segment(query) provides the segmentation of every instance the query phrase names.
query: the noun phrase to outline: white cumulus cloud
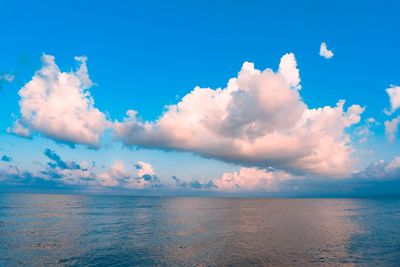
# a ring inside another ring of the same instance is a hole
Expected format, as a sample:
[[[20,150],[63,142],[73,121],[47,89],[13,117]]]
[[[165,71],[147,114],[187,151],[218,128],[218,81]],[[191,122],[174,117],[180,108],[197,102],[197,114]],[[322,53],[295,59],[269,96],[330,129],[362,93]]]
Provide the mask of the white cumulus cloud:
[[[283,55],[277,73],[270,69],[262,71],[255,69],[253,63],[245,62],[237,78],[230,79],[226,88],[213,89],[196,87],[193,91],[184,96],[178,104],[167,106],[164,114],[157,121],[142,121],[137,116],[137,112],[133,110],[127,112],[128,116],[125,120],[114,124],[116,134],[126,145],[152,148],[171,149],[194,152],[205,157],[210,157],[251,167],[267,168],[271,167],[292,172],[331,175],[345,175],[351,170],[352,164],[351,155],[353,151],[346,129],[359,122],[364,109],[358,105],[353,105],[345,109],[345,103],[342,99],[335,105],[309,109],[300,96],[300,79],[294,54]]]
[[[135,167],[139,176],[148,175],[155,175],[155,172],[152,165],[149,163],[144,162],[142,161],[138,161],[135,165]]]
[[[390,110],[385,109],[384,112],[388,115],[390,115],[396,111],[400,106],[400,86],[396,86],[392,85],[390,88],[386,89],[387,94],[388,94],[391,107]]]
[[[20,117],[9,131],[27,137],[35,133],[39,133],[44,136],[52,138],[57,141],[75,144],[83,144],[93,147],[98,147],[102,133],[109,123],[103,113],[94,107],[94,101],[89,91],[92,83],[89,77],[86,65],[86,57],[74,57],[79,65],[77,71],[61,72],[55,62],[55,57],[48,55],[42,55],[43,67],[37,71],[30,81],[21,88],[19,92],[20,97]]]
[[[332,58],[334,55],[333,51],[329,50],[326,43],[324,42],[322,42],[320,46],[319,56],[320,54],[320,56],[325,58],[328,59]]]
[[[279,183],[285,181],[290,180],[294,178],[293,176],[284,171],[267,170],[255,168],[245,168],[245,167],[236,172],[229,172],[225,173],[220,177],[215,180],[214,183],[218,190],[223,191],[265,191],[270,192],[279,191]]]
[[[114,187],[118,186],[126,188],[135,189],[142,189],[154,187],[160,187],[161,185],[159,178],[157,177],[152,165],[149,163],[139,161],[134,164],[136,170],[130,170],[126,168],[123,161],[116,161],[106,172],[102,172],[95,176],[97,181],[99,181],[101,186],[107,186]]]

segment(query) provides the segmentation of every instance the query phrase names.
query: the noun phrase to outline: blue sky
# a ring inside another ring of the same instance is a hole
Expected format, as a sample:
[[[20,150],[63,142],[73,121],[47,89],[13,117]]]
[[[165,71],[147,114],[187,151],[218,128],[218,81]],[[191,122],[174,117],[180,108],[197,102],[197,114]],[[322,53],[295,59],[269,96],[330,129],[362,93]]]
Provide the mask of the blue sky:
[[[256,69],[263,70],[269,68],[278,73],[279,60],[287,53],[293,53],[300,73],[301,83],[300,97],[309,109],[335,105],[339,99],[346,99],[345,109],[356,104],[366,109],[360,116],[360,121],[342,130],[351,137],[352,157],[357,158],[347,176],[351,177],[354,172],[363,172],[364,168],[380,160],[392,163],[399,153],[398,140],[389,141],[383,123],[395,119],[398,114],[387,115],[382,111],[391,107],[386,89],[393,85],[400,85],[399,70],[400,53],[397,47],[400,37],[396,12],[400,6],[397,1],[378,2],[374,1],[302,1],[217,1],[147,1],[143,2],[121,1],[28,1],[12,1],[0,0],[0,24],[2,28],[0,48],[0,75],[7,74],[14,76],[12,83],[1,79],[0,100],[0,154],[13,158],[12,164],[40,179],[37,174],[48,161],[44,153],[48,147],[67,160],[77,162],[96,162],[98,168],[92,173],[100,173],[119,160],[128,165],[140,161],[151,163],[157,176],[166,184],[174,184],[173,175],[188,183],[199,180],[206,184],[209,180],[214,181],[224,173],[238,172],[242,168],[274,169],[287,172],[291,175],[325,179],[333,179],[334,175],[317,172],[269,157],[266,165],[244,158],[232,160],[230,155],[219,156],[215,151],[203,151],[198,143],[195,147],[179,147],[171,141],[161,145],[138,143],[130,137],[116,139],[111,128],[104,131],[100,147],[95,149],[78,143],[72,147],[56,137],[44,134],[37,128],[31,129],[32,135],[27,139],[6,131],[21,117],[19,92],[42,67],[41,57],[45,54],[54,56],[56,64],[62,72],[71,72],[80,66],[74,56],[86,56],[88,73],[93,84],[89,90],[95,106],[112,122],[122,122],[128,109],[137,110],[142,121],[155,121],[164,113],[166,105],[176,105],[197,86],[204,88],[225,88],[229,79],[237,76],[245,61],[254,63]],[[378,122],[369,129],[367,141],[360,142],[355,128],[367,125],[365,120],[372,117]],[[324,41],[335,55],[327,60],[319,55],[320,45]],[[397,171],[390,169],[390,180]],[[311,190],[323,191],[323,185]],[[9,185],[8,178],[3,181],[4,186]]]

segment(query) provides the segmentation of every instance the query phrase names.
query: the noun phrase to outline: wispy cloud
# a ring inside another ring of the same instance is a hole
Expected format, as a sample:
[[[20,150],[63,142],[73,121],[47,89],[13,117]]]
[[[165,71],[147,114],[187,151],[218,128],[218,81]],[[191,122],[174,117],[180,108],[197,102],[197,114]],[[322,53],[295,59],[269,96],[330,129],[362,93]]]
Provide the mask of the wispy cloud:
[[[0,74],[0,81],[4,81],[10,83],[14,81],[15,76],[11,74],[7,74],[7,73],[5,74]]]
[[[358,136],[358,142],[361,144],[366,143],[369,137],[372,137],[370,136],[374,135],[373,128],[374,128],[381,124],[374,119],[376,118],[371,117],[364,120],[363,125],[357,127],[354,131],[354,134],[357,138]]]
[[[385,132],[387,137],[390,142],[394,142],[398,129],[398,125],[400,121],[400,116],[397,117],[392,119],[384,122],[385,128]]]
[[[172,176],[172,178],[175,182],[177,187],[181,189],[198,190],[212,190],[218,188],[212,180],[204,181],[204,179],[200,180],[201,179],[191,179],[193,180],[189,182],[183,181],[177,177],[176,176]]]

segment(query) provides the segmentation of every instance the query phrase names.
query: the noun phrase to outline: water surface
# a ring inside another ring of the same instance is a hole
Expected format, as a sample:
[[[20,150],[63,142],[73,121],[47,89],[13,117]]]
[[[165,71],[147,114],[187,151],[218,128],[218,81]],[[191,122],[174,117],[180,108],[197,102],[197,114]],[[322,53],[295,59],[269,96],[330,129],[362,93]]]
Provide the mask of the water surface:
[[[400,200],[396,199],[263,199],[187,198],[110,196],[11,194],[0,194],[0,266],[13,266],[17,265],[34,266],[54,265],[65,266],[177,266],[246,266],[253,265],[316,266],[325,265],[400,266]]]

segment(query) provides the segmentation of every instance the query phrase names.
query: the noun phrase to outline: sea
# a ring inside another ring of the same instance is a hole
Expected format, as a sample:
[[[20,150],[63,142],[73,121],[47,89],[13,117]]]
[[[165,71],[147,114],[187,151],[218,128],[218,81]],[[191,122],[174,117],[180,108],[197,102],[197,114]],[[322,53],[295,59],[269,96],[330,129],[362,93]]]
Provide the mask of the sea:
[[[0,193],[0,266],[400,266],[400,198],[355,199],[303,198],[230,198],[148,197],[91,195]]]

